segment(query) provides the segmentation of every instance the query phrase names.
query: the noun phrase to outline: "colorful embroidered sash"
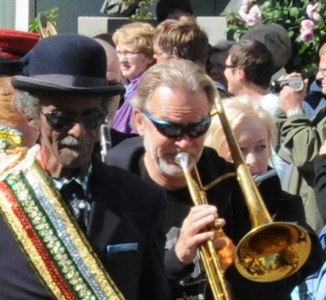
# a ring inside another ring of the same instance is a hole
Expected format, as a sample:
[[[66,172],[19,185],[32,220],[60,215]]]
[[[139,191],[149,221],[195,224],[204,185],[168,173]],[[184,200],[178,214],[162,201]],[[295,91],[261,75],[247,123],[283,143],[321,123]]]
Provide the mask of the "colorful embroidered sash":
[[[27,157],[0,177],[0,210],[26,255],[44,284],[55,299],[125,299],[107,273],[90,245],[77,225],[53,184],[52,180],[35,158],[39,147],[34,147],[27,152]]]

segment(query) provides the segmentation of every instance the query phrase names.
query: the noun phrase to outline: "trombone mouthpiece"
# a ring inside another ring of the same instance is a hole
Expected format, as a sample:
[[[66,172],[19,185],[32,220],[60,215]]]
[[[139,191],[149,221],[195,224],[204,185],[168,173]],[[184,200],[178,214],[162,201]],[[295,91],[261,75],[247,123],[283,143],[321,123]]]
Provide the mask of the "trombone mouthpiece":
[[[182,168],[182,169],[186,170],[190,169],[188,167],[188,162],[189,154],[185,152],[180,152],[175,155],[175,159],[176,163],[178,163]]]

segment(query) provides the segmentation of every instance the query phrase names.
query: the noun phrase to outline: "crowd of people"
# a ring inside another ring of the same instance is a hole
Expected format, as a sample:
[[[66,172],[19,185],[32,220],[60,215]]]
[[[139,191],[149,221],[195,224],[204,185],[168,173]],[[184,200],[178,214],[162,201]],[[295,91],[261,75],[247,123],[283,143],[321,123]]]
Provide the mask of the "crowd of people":
[[[113,32],[90,37],[69,33],[62,33],[47,37],[16,31],[0,30],[0,60],[0,267],[1,299],[159,299],[166,300],[193,299],[274,300],[325,299],[325,231],[326,225],[325,186],[326,130],[324,124],[326,85],[326,44],[320,46],[319,67],[312,85],[303,79],[299,89],[288,84],[283,84],[278,92],[271,90],[271,81],[281,79],[285,82],[302,77],[299,70],[286,70],[292,51],[286,30],[277,24],[260,25],[249,31],[238,42],[225,40],[210,46],[207,34],[197,23],[190,1],[160,0],[157,6],[158,26],[139,21],[130,22]],[[211,264],[222,275],[217,278],[204,262]],[[228,294],[217,298],[216,291],[221,285],[227,288],[219,293]],[[6,48],[1,43],[1,35],[6,36]]]

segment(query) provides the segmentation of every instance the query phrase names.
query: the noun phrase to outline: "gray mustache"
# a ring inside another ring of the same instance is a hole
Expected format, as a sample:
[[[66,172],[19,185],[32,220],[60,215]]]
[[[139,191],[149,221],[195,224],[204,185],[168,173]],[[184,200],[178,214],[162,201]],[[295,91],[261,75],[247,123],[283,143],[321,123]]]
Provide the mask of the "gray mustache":
[[[69,136],[67,136],[58,143],[62,146],[79,146],[90,145],[92,144],[92,140],[90,138],[86,138],[82,139],[79,140],[73,137]]]

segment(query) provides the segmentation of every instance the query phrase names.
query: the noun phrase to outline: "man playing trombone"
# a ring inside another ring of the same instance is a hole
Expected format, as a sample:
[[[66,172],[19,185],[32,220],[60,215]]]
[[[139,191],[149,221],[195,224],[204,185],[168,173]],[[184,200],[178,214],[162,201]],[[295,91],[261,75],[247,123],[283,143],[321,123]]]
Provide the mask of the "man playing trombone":
[[[109,164],[121,167],[137,174],[143,178],[153,182],[166,189],[168,196],[168,204],[165,223],[166,243],[165,265],[174,299],[242,299],[246,299],[245,288],[235,284],[240,275],[232,265],[234,247],[251,228],[248,211],[235,178],[226,175],[235,171],[234,166],[218,156],[214,150],[203,146],[205,134],[210,126],[210,115],[216,95],[216,89],[213,83],[200,67],[186,60],[172,60],[165,63],[153,66],[144,74],[136,97],[133,102],[134,109],[133,114],[135,125],[141,137],[127,139],[109,151],[105,161]],[[212,244],[219,256],[220,272],[224,281],[223,271],[227,269],[225,276],[229,284],[231,291],[219,298],[212,296],[215,277],[211,280],[206,268],[203,272],[197,250],[207,244]],[[180,153],[186,153],[188,161],[186,167],[193,177],[197,168],[199,176],[198,186],[205,186],[221,176],[226,176],[222,182],[208,189],[203,197],[208,202],[193,206],[182,167],[176,160]],[[312,247],[317,265],[305,264],[303,277],[315,271],[321,261],[316,238]],[[216,236],[215,224],[223,228],[223,232]],[[267,287],[266,292],[270,293],[270,286],[258,284]],[[206,286],[209,281],[210,287]]]

